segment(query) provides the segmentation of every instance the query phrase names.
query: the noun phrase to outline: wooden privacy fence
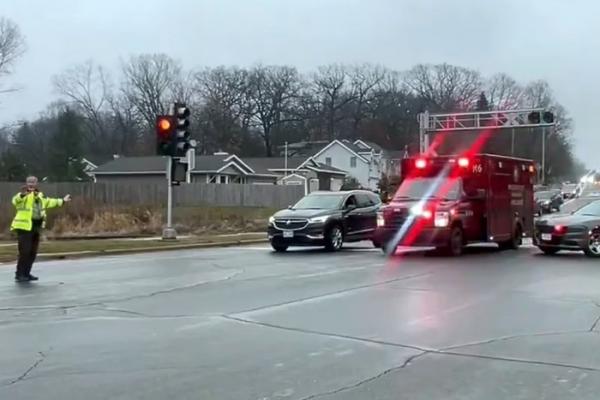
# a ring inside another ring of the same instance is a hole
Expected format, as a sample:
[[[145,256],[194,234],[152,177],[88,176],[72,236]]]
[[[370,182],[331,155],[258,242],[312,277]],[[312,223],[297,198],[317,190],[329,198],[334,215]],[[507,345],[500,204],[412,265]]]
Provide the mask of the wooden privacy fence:
[[[174,205],[179,206],[199,206],[203,205],[283,208],[298,201],[304,194],[304,186],[299,186],[236,184],[214,184],[192,183],[174,187]],[[111,205],[143,205],[162,206],[166,204],[167,196],[167,188],[165,184],[141,183],[90,183],[67,182],[69,183],[40,183],[40,189],[48,196],[62,196],[69,193],[75,198],[87,200],[94,204]],[[0,182],[0,204],[8,204],[14,195],[19,191],[22,184],[10,182]]]

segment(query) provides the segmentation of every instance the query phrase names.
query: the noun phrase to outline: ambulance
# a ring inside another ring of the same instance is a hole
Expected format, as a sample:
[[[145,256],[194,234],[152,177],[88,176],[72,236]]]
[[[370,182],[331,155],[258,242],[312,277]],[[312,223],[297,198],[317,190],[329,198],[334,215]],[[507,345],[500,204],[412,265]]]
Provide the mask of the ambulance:
[[[433,247],[448,255],[455,256],[461,255],[465,246],[472,243],[496,243],[503,249],[518,249],[524,237],[531,237],[533,230],[534,207],[533,186],[537,177],[533,160],[487,154],[406,158],[401,163],[401,184],[391,201],[378,212],[376,230],[373,237],[373,245],[382,248],[387,255],[394,254],[398,246]]]

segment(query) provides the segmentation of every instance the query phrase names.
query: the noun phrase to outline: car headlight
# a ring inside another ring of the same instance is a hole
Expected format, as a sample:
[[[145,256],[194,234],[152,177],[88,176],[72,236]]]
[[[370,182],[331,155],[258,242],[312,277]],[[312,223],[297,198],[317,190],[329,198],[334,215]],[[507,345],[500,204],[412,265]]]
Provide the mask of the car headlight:
[[[423,218],[429,221],[432,217],[432,211],[427,209],[425,209],[420,205],[415,205],[417,206],[413,206],[410,210],[410,213],[414,216]]]
[[[435,213],[434,224],[435,227],[446,227],[449,225],[450,221],[450,213],[446,211],[439,211]]]
[[[270,216],[268,221],[269,225],[273,225],[275,221],[275,217],[274,216]]]
[[[385,226],[385,220],[383,214],[384,213],[378,213],[377,216],[377,227],[381,227]]]
[[[548,200],[546,200],[541,203],[544,205],[549,205],[550,203],[550,201]]]
[[[309,218],[309,223],[325,223],[329,217],[327,216],[321,216],[317,217]]]

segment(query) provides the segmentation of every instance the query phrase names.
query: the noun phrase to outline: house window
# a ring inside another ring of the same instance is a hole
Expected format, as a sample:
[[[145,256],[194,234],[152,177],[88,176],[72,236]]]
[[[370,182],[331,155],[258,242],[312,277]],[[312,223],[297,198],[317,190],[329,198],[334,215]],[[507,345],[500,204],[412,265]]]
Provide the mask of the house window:
[[[332,165],[332,161],[331,157],[327,157],[326,156],[325,163],[327,166],[331,166]]]
[[[229,182],[228,176],[226,175],[208,175],[207,178],[207,183],[220,184],[228,184]]]
[[[354,156],[350,158],[350,167],[352,168],[356,168],[357,162],[357,158],[358,157]]]

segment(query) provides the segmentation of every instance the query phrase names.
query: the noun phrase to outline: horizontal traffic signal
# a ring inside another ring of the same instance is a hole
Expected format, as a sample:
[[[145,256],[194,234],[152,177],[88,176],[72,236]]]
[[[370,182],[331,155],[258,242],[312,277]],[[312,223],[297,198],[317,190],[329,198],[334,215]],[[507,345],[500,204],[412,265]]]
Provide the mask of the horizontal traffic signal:
[[[554,123],[554,115],[552,112],[548,111],[541,112],[539,111],[534,111],[528,114],[528,123],[531,124],[539,124],[543,123],[546,124],[550,124]]]
[[[543,115],[543,121],[550,124],[554,122],[554,115],[552,112],[546,111]]]

